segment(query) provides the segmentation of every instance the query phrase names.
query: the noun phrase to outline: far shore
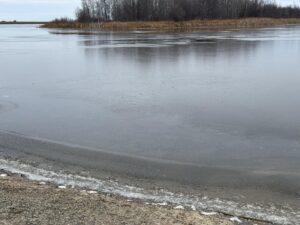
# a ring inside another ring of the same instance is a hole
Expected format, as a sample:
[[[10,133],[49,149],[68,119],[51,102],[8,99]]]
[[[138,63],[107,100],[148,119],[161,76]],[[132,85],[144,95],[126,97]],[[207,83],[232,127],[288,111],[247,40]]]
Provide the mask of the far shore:
[[[27,24],[45,24],[49,22],[43,22],[31,21],[33,22],[29,21],[19,21],[21,22],[17,21],[15,22],[13,21],[0,21],[0,25],[14,25],[14,24],[18,25]]]
[[[229,19],[207,20],[200,20],[182,21],[178,22],[174,21],[149,21],[127,22],[114,21],[110,22],[89,23],[69,22],[53,22],[47,23],[42,26],[44,28],[52,28],[75,29],[102,30],[124,31],[137,30],[169,31],[176,30],[193,30],[210,29],[249,28],[256,28],[269,27],[289,25],[300,25],[300,18],[287,18],[289,19],[282,18],[278,19],[270,18],[246,18],[244,19]]]

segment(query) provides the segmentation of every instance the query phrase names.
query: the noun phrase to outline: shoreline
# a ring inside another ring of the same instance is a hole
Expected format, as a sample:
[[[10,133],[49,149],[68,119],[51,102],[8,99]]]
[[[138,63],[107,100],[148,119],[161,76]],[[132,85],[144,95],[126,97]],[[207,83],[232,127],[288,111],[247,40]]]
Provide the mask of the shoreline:
[[[255,28],[272,27],[288,25],[300,25],[300,18],[279,19],[267,18],[247,18],[243,19],[238,19],[200,20],[182,21],[178,22],[172,21],[150,21],[128,22],[122,22],[116,21],[110,22],[90,23],[68,22],[53,22],[47,23],[41,26],[43,28],[51,28],[74,29],[99,30],[124,31],[142,30],[149,31],[186,31],[199,30],[210,29],[249,28]]]
[[[135,159],[122,156],[118,156],[73,146],[64,145],[44,140],[40,140],[14,134],[0,132],[0,139],[3,145],[0,149],[0,170],[16,174],[22,174],[29,179],[35,181],[46,181],[59,185],[72,186],[82,189],[90,189],[109,194],[126,198],[133,198],[138,201],[158,203],[167,202],[172,205],[181,205],[187,208],[194,205],[197,210],[214,211],[222,214],[239,216],[241,218],[249,218],[281,224],[300,224],[297,203],[292,192],[288,195],[282,195],[271,189],[256,190],[241,188],[225,186],[205,185],[205,179],[221,179],[218,172],[214,175],[212,168],[206,168],[183,167],[184,173],[179,173],[181,166],[177,164],[168,164]],[[191,176],[191,172],[197,174],[195,178],[200,179],[198,184],[185,184],[178,181],[179,177]],[[174,181],[168,179],[164,176],[166,172],[179,175]],[[231,171],[226,178],[227,182],[236,183],[228,180],[231,176]],[[162,178],[154,176],[156,172],[162,175]],[[136,174],[142,170],[147,170],[147,173]],[[80,164],[88,161],[88,165]]]
[[[165,203],[144,202],[133,199],[124,198],[119,196],[103,193],[97,191],[80,189],[59,185],[49,182],[42,182],[32,181],[21,174],[13,174],[6,171],[0,170],[0,196],[2,200],[0,203],[0,220],[6,224],[26,224],[30,223],[49,224],[67,224],[71,223],[76,224],[157,224],[171,224],[194,225],[198,224],[217,225],[250,224],[266,225],[270,223],[213,212],[197,211],[192,207],[188,209],[180,205],[172,205]]]
[[[217,197],[215,199],[205,196],[191,194],[189,195],[182,193],[171,192],[167,189],[161,189],[158,187],[154,190],[147,190],[133,184],[129,183],[124,184],[112,178],[103,179],[101,180],[91,177],[86,174],[86,176],[61,172],[61,173],[50,170],[46,170],[17,162],[4,160],[0,158],[0,194],[1,196],[1,187],[7,185],[1,181],[3,179],[17,179],[16,188],[28,183],[34,187],[29,190],[35,193],[34,186],[40,186],[50,187],[56,190],[67,190],[79,193],[97,194],[101,196],[108,196],[114,200],[122,200],[128,204],[138,204],[138,208],[152,206],[157,210],[165,209],[173,211],[180,210],[184,210],[184,212],[193,212],[202,217],[205,216],[214,217],[211,219],[221,218],[222,223],[211,223],[218,225],[229,221],[233,218],[235,224],[244,224],[248,225],[259,224],[291,224],[295,225],[299,223],[297,212],[284,212],[287,208],[277,209],[281,211],[281,215],[273,205],[270,209],[266,209],[263,205],[258,204],[254,205],[250,203],[244,206],[237,202],[229,201]],[[9,198],[14,198],[15,189],[14,188],[8,192],[13,195]],[[19,193],[19,198],[23,199],[27,194],[23,193]],[[53,208],[58,207],[47,203],[48,199],[45,200],[45,202]],[[40,194],[41,196],[50,195],[48,192]],[[145,224],[153,224],[152,220]],[[74,207],[69,211],[74,212]],[[66,198],[63,194],[60,198]],[[203,224],[212,224],[206,222]],[[162,224],[159,222],[154,224]]]

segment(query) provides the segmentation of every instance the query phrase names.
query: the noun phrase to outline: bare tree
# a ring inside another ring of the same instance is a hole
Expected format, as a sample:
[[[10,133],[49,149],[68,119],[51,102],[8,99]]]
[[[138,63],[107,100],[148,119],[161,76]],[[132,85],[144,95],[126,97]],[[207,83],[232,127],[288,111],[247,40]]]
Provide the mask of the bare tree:
[[[113,20],[128,21],[133,21],[140,20],[144,21],[155,20],[176,20],[207,19],[235,18],[254,17],[300,17],[300,8],[295,6],[285,7],[278,6],[271,0],[82,0],[81,6],[77,11],[76,15],[79,22],[96,22]]]

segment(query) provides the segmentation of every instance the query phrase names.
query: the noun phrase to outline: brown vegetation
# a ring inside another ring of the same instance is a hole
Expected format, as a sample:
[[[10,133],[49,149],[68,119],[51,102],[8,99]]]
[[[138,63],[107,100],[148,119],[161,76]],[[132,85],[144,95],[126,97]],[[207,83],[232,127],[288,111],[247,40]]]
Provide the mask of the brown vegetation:
[[[235,28],[244,28],[267,27],[287,25],[296,25],[300,24],[300,19],[297,18],[293,19],[284,19],[262,18],[248,18],[244,19],[205,20],[196,20],[176,22],[174,21],[155,21],[133,22],[122,22],[116,21],[110,22],[90,23],[68,22],[53,22],[43,25],[44,28],[59,28],[80,29],[103,30],[168,30],[189,30],[212,29]]]

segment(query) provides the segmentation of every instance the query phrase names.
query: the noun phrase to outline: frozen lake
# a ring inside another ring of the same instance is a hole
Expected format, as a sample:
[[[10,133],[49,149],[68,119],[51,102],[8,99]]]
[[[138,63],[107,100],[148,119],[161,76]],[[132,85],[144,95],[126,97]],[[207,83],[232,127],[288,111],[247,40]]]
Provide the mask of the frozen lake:
[[[300,27],[217,31],[207,31],[186,33],[116,32],[82,32],[40,29],[33,25],[0,25],[0,130],[0,144],[3,149],[7,146],[21,149],[22,143],[14,140],[7,131],[41,139],[80,146],[84,148],[137,158],[149,159],[166,165],[170,163],[182,165],[211,168],[215,171],[210,178],[183,169],[178,173],[166,172],[164,178],[181,182],[205,185],[247,187],[268,190],[286,195],[295,200],[294,204],[299,204],[300,191]],[[130,172],[137,176],[152,176],[153,171],[145,171],[138,173]],[[74,164],[80,164],[79,158],[74,154]],[[223,177],[223,173],[227,170],[232,172]],[[250,179],[243,179],[244,173],[248,175]]]

